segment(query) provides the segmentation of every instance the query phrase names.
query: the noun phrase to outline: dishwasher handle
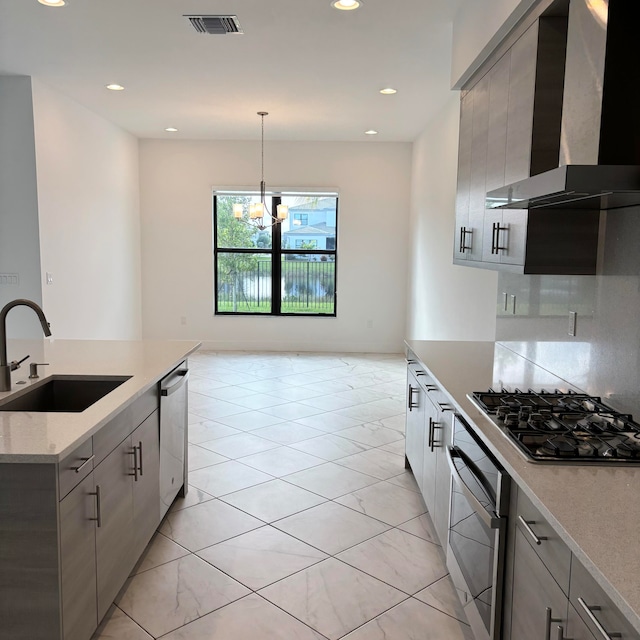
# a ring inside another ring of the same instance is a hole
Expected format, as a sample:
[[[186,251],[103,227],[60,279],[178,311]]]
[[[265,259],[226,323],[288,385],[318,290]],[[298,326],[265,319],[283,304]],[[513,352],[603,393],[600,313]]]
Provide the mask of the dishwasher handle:
[[[168,376],[161,382],[160,391],[161,396],[165,397],[171,395],[182,388],[186,383],[189,377],[189,370],[187,369],[176,371]],[[172,384],[165,386],[166,381],[170,380],[177,377],[178,379]]]

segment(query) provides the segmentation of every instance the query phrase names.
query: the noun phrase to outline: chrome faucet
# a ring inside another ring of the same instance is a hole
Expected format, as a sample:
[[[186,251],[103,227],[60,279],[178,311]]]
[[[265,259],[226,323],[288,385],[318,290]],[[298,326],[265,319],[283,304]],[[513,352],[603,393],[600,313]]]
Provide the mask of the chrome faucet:
[[[35,302],[25,299],[16,299],[5,305],[0,312],[0,391],[11,391],[11,372],[19,368],[20,364],[30,357],[27,356],[19,361],[8,362],[7,351],[6,316],[11,309],[17,306],[26,306],[31,308],[38,316],[45,336],[51,336],[50,327],[42,310]]]

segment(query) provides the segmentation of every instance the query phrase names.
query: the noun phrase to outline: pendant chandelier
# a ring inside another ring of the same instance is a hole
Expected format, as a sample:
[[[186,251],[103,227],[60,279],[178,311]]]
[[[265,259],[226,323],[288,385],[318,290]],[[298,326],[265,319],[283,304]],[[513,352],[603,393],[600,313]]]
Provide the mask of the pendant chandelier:
[[[266,186],[264,178],[264,117],[268,115],[268,112],[261,111],[256,113],[261,117],[261,167],[260,198],[259,202],[250,204],[249,209],[249,219],[248,221],[243,217],[244,209],[242,204],[237,203],[233,205],[233,209],[234,217],[240,221],[255,227],[260,230],[264,230],[280,223],[288,217],[288,205],[278,204],[276,215],[272,214],[267,207],[265,200]]]

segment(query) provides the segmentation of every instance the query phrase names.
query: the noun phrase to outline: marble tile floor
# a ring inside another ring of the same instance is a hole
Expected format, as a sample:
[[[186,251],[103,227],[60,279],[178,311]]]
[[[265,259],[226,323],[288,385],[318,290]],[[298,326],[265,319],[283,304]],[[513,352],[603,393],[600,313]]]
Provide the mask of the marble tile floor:
[[[92,640],[324,640],[473,640],[456,597],[428,515],[412,474],[404,469],[404,397],[406,365],[402,355],[370,354],[200,352],[191,357],[189,440],[190,488],[187,497],[176,501]]]

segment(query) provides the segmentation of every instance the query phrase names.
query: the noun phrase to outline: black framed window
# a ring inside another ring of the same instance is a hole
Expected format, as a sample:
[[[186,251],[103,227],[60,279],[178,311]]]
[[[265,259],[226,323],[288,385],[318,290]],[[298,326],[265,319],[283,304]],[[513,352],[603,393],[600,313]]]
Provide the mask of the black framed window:
[[[337,194],[273,194],[266,198],[266,207],[274,213],[280,203],[289,206],[289,217],[281,223],[262,230],[250,224],[248,214],[249,204],[259,202],[259,193],[215,192],[213,197],[214,261],[214,314],[259,314],[297,316],[336,316],[337,226],[338,200]],[[234,217],[234,205],[242,205],[244,218],[240,221]]]

